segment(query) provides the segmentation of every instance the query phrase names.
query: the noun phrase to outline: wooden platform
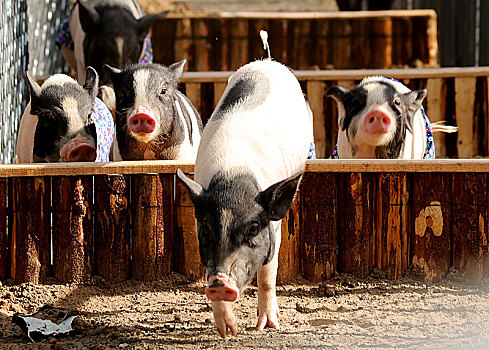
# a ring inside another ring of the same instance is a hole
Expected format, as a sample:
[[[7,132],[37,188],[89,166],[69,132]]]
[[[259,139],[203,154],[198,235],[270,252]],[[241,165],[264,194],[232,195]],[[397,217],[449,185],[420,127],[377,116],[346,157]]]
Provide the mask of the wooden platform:
[[[396,69],[339,70],[331,71],[294,71],[310,101],[314,116],[314,133],[318,158],[328,158],[336,143],[338,128],[336,102],[323,96],[329,87],[337,84],[351,88],[357,84],[366,76],[381,75],[396,78],[412,89],[426,88],[428,92],[424,105],[429,119],[433,122],[444,121],[449,125],[457,125],[459,129],[458,133],[448,135],[441,133],[435,133],[436,154],[438,158],[460,158],[489,157],[489,121],[488,117],[489,89],[489,67],[472,68]],[[200,113],[204,122],[210,117],[226,86],[227,79],[233,72],[190,72],[184,74],[180,88],[189,97]]]
[[[478,283],[489,270],[487,234],[489,218],[488,198],[489,160],[365,161],[316,160],[307,162],[306,172],[297,197],[282,227],[282,245],[280,253],[279,283],[284,283],[299,274],[312,282],[331,278],[335,271],[349,273],[364,278],[375,268],[382,269],[390,279],[400,278],[413,269],[429,281],[440,281],[452,265],[457,268],[467,283]],[[183,187],[175,178],[176,168],[191,174],[194,165],[165,161],[140,161],[99,164],[0,165],[0,281],[11,277],[16,282],[42,283],[47,276],[53,276],[61,282],[82,281],[95,273],[112,282],[130,279],[155,280],[172,271],[181,272],[190,279],[202,278],[204,270],[199,257],[193,205]]]
[[[212,15],[202,15],[190,16],[172,15],[156,22],[152,31],[152,41],[155,61],[168,65],[186,57],[190,71],[220,71],[233,70],[246,63],[261,57],[263,52],[259,35],[259,30],[264,29],[269,32],[269,41],[273,57],[294,69],[329,69],[389,68],[407,66],[438,66],[437,22],[435,10],[393,11],[319,12],[290,13],[278,12],[228,12]]]

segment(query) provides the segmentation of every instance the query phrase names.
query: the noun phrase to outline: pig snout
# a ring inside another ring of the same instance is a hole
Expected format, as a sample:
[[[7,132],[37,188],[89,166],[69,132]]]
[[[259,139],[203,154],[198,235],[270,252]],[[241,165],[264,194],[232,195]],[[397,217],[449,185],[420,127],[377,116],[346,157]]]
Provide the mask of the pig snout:
[[[135,113],[135,114],[130,117],[128,121],[129,130],[134,133],[139,134],[150,134],[154,132],[156,128],[156,119],[153,113],[149,110],[140,108]]]
[[[210,277],[208,281],[208,285],[205,289],[206,296],[213,302],[219,301],[223,301],[234,302],[238,299],[239,295],[239,289],[232,283],[231,279],[227,274],[223,273],[217,273],[219,274]]]
[[[68,155],[68,161],[71,162],[94,162],[96,159],[96,149],[91,145],[86,144],[83,144],[76,146],[72,149],[70,151]]]
[[[368,133],[375,134],[381,134],[389,132],[389,128],[391,124],[391,118],[388,114],[381,110],[373,110],[365,116],[364,121],[364,125],[365,129]]]

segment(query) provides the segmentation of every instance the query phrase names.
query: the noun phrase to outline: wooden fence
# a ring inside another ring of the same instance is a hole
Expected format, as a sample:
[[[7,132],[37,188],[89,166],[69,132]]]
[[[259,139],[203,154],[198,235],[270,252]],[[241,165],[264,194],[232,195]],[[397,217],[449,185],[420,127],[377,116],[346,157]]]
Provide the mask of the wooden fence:
[[[152,40],[155,61],[167,65],[184,58],[188,60],[189,71],[220,71],[233,70],[248,62],[262,57],[263,51],[258,32],[262,29],[269,31],[269,41],[273,57],[294,69],[332,69],[388,68],[410,66],[424,66],[434,67],[438,65],[438,53],[436,12],[432,10],[353,12],[297,13],[223,13],[217,15],[177,17],[177,14],[160,20],[153,25]]]
[[[455,266],[468,283],[479,283],[489,268],[487,235],[489,219],[489,160],[386,161],[360,161],[318,160],[308,161],[304,178],[295,201],[282,226],[282,245],[279,257],[279,284],[288,281],[300,273],[306,279],[314,282],[329,279],[336,270],[364,278],[375,268],[383,270],[389,279],[404,277],[412,268],[429,281],[440,281],[446,274],[450,266]],[[190,174],[193,170],[193,164],[181,164],[171,161],[137,161],[101,164],[0,165],[0,280],[11,278],[17,283],[26,282],[41,283],[50,275],[62,282],[83,281],[95,273],[110,281],[121,281],[129,279],[155,280],[175,270],[191,279],[202,278],[204,270],[200,262],[193,206],[184,187],[174,178],[177,167]]]
[[[459,126],[459,131],[454,134],[435,133],[436,155],[440,158],[468,158],[489,156],[489,122],[488,115],[489,89],[489,66],[479,68],[449,68],[415,69],[361,70],[309,71],[294,71],[310,101],[314,115],[314,133],[318,158],[328,157],[336,143],[338,129],[336,104],[332,99],[323,97],[325,92],[330,86],[338,84],[351,88],[367,75],[384,75],[398,79],[412,89],[425,88],[429,91],[424,103],[428,117],[433,122],[444,121],[449,125]],[[208,119],[226,87],[227,80],[232,72],[190,72],[184,74],[181,87],[200,113],[204,122]]]

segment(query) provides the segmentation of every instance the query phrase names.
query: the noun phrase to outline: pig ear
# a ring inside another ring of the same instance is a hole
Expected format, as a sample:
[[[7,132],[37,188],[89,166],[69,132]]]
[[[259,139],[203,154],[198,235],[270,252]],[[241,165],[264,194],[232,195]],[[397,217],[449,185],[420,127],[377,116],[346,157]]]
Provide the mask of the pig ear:
[[[29,72],[26,72],[26,78],[28,90],[30,95],[31,101],[34,101],[40,96],[41,92],[41,88],[39,84],[30,76]]]
[[[97,73],[95,69],[89,66],[86,69],[86,75],[85,82],[83,87],[89,94],[92,98],[96,97],[98,93],[98,88],[99,78]]]
[[[140,37],[144,38],[148,33],[155,21],[166,16],[169,12],[170,11],[166,11],[156,14],[149,14],[142,17],[137,20],[137,32]]]
[[[346,96],[350,93],[350,90],[344,87],[340,86],[336,85],[338,86],[333,86],[328,89],[325,94],[328,97],[332,97],[339,103],[343,103],[343,100],[344,102]]]
[[[88,1],[84,0],[78,0],[79,15],[80,23],[82,28],[84,32],[87,32],[94,29],[97,25],[99,21],[100,17],[98,13],[92,5]]]
[[[177,171],[177,175],[179,179],[183,182],[189,192],[190,198],[195,205],[196,200],[197,201],[203,190],[201,185],[189,178],[179,169]]]
[[[111,66],[105,63],[102,69],[110,75],[112,81],[117,80],[117,77],[121,74],[122,70],[119,69]]]
[[[404,108],[404,115],[406,122],[407,127],[410,132],[412,132],[413,119],[416,113],[421,106],[423,101],[427,94],[426,88],[421,90],[417,90],[406,93],[399,96],[399,97]]]
[[[184,59],[180,61],[173,64],[168,67],[171,72],[173,73],[176,78],[176,79],[180,79],[183,73],[185,65],[186,65],[186,59]]]
[[[296,192],[303,174],[303,172],[294,175],[271,186],[259,194],[258,198],[258,202],[265,210],[269,215],[270,220],[274,221],[283,219],[286,215],[292,203],[293,198]]]

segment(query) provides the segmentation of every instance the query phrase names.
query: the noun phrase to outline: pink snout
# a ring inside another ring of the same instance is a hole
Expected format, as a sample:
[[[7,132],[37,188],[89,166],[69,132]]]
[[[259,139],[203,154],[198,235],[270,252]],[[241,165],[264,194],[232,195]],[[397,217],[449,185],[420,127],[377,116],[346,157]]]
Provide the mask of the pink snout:
[[[81,144],[74,147],[74,148],[69,151],[68,157],[68,161],[71,162],[94,162],[96,159],[96,150],[93,146],[86,144]]]
[[[223,273],[219,273],[211,277],[210,277],[208,281],[208,285],[205,289],[206,296],[213,302],[219,301],[223,301],[234,302],[238,299],[239,295],[239,289],[235,286],[231,284],[229,276]]]
[[[368,133],[375,134],[388,133],[391,123],[391,119],[389,115],[384,112],[380,110],[375,110],[366,115],[364,122],[364,127]]]
[[[150,134],[155,130],[156,126],[156,120],[150,115],[146,113],[138,113],[129,118],[128,122],[130,131],[137,133],[145,133]]]

